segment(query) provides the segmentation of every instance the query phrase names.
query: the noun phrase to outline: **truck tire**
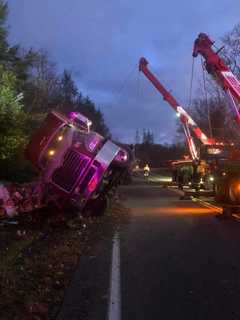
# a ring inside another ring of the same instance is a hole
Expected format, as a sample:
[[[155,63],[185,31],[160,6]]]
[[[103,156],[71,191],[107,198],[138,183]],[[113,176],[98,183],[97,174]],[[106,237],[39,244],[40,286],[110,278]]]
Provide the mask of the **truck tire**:
[[[228,189],[228,200],[230,204],[234,204],[239,205],[240,203],[240,192],[237,188],[237,187],[239,184],[239,179],[237,178],[232,178],[231,180],[230,178]]]
[[[230,178],[220,181],[222,182],[215,185],[215,200],[218,202],[220,202],[228,204],[233,204],[231,205],[237,204],[235,205],[240,204],[240,192],[236,190],[236,188],[239,183],[239,178],[232,177],[228,177]]]
[[[225,186],[219,184],[215,184],[214,186],[215,200],[215,201],[219,203],[220,202],[225,202],[226,200],[226,191]]]

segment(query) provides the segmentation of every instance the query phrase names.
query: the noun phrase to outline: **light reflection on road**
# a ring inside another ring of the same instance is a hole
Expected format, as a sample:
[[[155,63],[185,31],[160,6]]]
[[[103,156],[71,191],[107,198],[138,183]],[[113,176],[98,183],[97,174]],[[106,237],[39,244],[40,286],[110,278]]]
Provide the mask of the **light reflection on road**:
[[[132,207],[131,210],[132,211],[137,214],[142,215],[150,214],[159,215],[157,214],[166,215],[176,215],[183,216],[190,215],[188,216],[203,215],[216,214],[216,210],[212,208],[198,207],[189,207],[191,206],[179,207],[172,206],[170,207]]]

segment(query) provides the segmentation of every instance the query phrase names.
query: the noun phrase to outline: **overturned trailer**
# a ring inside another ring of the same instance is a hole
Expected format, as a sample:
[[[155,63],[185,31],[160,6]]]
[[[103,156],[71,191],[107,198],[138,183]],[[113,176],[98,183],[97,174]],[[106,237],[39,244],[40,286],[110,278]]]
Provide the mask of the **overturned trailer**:
[[[130,169],[133,158],[132,151],[128,148],[103,137],[97,133],[90,130],[91,121],[79,113],[73,112],[68,117],[55,111],[48,114],[41,126],[31,138],[26,150],[26,157],[40,173],[40,179],[29,187],[25,201],[31,202],[33,207],[40,207],[52,203],[61,208],[66,206],[73,205],[79,209],[83,214],[87,212],[97,211],[96,214],[100,214],[104,211],[106,204],[106,199],[116,188]],[[7,187],[2,197],[2,208],[6,208],[5,213],[16,211],[17,212],[26,210],[20,204],[23,197],[21,190],[26,189],[23,185],[16,187]]]

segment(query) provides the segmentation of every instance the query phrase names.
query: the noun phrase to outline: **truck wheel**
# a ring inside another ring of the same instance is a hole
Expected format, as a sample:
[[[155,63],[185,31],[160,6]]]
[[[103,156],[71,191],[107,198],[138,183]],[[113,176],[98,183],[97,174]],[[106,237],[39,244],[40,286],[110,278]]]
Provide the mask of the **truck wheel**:
[[[240,188],[239,179],[237,178],[230,177],[230,178],[223,181],[215,186],[215,200],[218,202],[222,202],[228,204],[240,204]]]
[[[230,185],[228,189],[229,201],[231,203],[236,203],[237,199],[236,198],[235,193],[232,186]]]
[[[230,180],[228,187],[228,198],[230,203],[233,204],[240,204],[240,188],[239,179],[234,179],[234,178]]]
[[[225,202],[226,200],[226,195],[225,188],[223,188],[223,186],[216,184],[215,183],[214,189],[215,197],[215,201],[218,202]]]

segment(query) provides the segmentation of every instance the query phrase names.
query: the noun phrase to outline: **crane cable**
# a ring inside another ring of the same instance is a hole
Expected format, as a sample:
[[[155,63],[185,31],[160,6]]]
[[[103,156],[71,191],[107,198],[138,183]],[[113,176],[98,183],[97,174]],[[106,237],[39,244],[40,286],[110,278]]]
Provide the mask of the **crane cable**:
[[[116,96],[117,95],[119,96],[125,88],[127,83],[128,82],[135,71],[137,66],[137,64],[134,64],[130,70],[126,77],[123,81],[120,87],[116,92]]]
[[[138,104],[140,100],[141,101],[142,94],[141,87],[141,72],[138,68],[137,79],[137,84],[136,91],[137,95],[136,100]],[[135,143],[134,152],[135,150],[135,155],[136,155],[138,150],[137,145],[138,144],[140,143],[139,128],[136,129]]]
[[[126,87],[127,83],[131,80],[130,79],[134,73],[136,69],[137,65],[138,64],[133,64],[135,65],[131,65],[132,68],[129,68],[130,70],[124,79],[121,83],[121,84],[113,93],[113,98],[111,104],[112,107],[116,106],[119,101],[119,99],[121,96],[121,95]]]
[[[140,100],[142,96],[141,85],[141,72],[142,71],[138,70],[137,79],[137,101],[141,101]]]
[[[189,90],[189,97],[188,106],[190,109],[192,102],[192,88],[193,84],[194,68],[194,64],[195,60],[193,56],[192,59],[192,63],[191,72],[191,76]]]
[[[208,121],[210,137],[213,138],[213,135],[211,122],[210,111],[209,107],[207,91],[206,86],[206,81],[205,70],[203,58],[201,57],[202,72],[203,78],[203,85],[205,97],[207,107],[207,111]]]

